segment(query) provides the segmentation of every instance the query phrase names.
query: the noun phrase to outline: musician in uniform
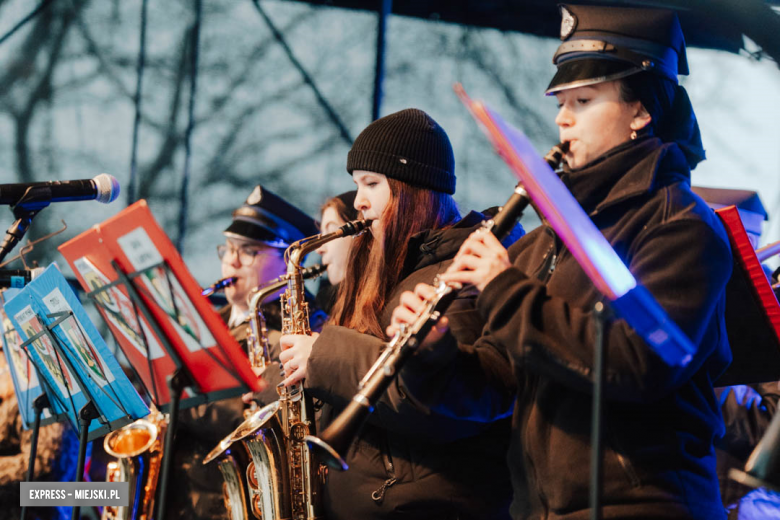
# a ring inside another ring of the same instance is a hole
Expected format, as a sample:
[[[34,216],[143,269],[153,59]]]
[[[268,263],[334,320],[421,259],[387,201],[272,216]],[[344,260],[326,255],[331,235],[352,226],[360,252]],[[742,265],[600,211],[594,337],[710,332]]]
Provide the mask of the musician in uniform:
[[[237,276],[236,282],[224,290],[229,304],[219,311],[235,339],[246,349],[249,309],[247,299],[252,290],[264,282],[285,274],[284,251],[294,241],[316,234],[318,229],[315,221],[298,209],[258,184],[244,204],[233,212],[232,222],[224,231],[225,243],[218,246],[217,252],[222,264],[222,277]],[[228,518],[222,495],[222,476],[216,463],[202,465],[203,459],[219,442],[243,421],[244,402],[237,397],[191,408],[181,412],[176,444],[175,475],[171,480],[168,494],[166,518],[207,519]],[[277,401],[276,384],[282,380],[278,369],[279,337],[281,328],[279,294],[269,298],[261,307],[267,321],[272,362],[261,375],[268,384],[266,389],[251,396],[261,406]]]
[[[728,238],[716,216],[690,188],[690,170],[705,158],[697,123],[685,89],[678,85],[677,74],[688,74],[683,35],[675,13],[663,10],[562,5],[561,45],[553,58],[558,69],[546,93],[557,98],[559,109],[556,119],[561,141],[570,143],[561,179],[634,275],[692,342],[695,350],[686,366],[669,366],[623,319],[607,318],[605,333],[605,386],[602,518],[717,520],[725,518],[718,491],[713,440],[725,431],[712,384],[732,359],[724,324],[725,288],[733,266]],[[498,351],[512,365],[518,390],[514,396],[495,383],[480,363],[463,363],[462,350],[446,348],[449,343],[432,336],[405,368],[400,382],[415,397],[430,403],[440,413],[492,418],[513,409],[512,445],[508,455],[514,490],[512,517],[576,520],[589,518],[590,419],[597,302],[604,300],[571,253],[547,225],[531,231],[507,251],[488,233],[470,236],[443,277],[449,283],[472,284],[481,292],[476,303],[486,326],[474,350]],[[393,315],[393,328],[411,320],[433,288],[423,286],[404,294]]]
[[[245,345],[249,319],[249,296],[253,289],[286,273],[286,264],[284,260],[284,252],[291,243],[319,232],[317,224],[313,219],[269,190],[258,184],[243,205],[233,212],[233,222],[224,230],[225,243],[217,246],[217,254],[221,261],[222,276],[226,278],[233,276],[237,278],[236,282],[224,289],[229,304],[218,311],[228,326],[234,338]],[[281,331],[281,309],[278,297],[279,292],[263,302],[262,308],[269,330]],[[278,352],[274,352],[273,357],[278,357]]]

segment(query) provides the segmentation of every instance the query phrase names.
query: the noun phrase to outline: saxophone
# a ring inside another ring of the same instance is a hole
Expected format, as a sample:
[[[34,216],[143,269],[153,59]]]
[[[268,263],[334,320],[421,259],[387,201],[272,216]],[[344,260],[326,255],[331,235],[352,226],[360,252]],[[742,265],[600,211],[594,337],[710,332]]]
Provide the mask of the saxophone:
[[[106,482],[129,482],[131,501],[127,506],[107,506],[103,508],[102,520],[152,520],[163,449],[163,443],[168,422],[166,416],[152,406],[151,414],[107,435],[104,439],[104,450],[118,460],[107,463]],[[133,503],[136,496],[139,503]]]
[[[253,368],[264,368],[271,363],[270,352],[270,347],[265,317],[260,307],[264,300],[288,284],[289,275],[285,274],[254,289],[247,298],[250,310],[247,334],[247,351],[250,364]],[[301,270],[301,275],[304,280],[317,278],[327,270],[325,266],[319,264]]]
[[[223,493],[230,520],[246,520],[252,518],[263,520],[314,520],[322,518],[321,497],[321,475],[316,473],[304,437],[315,432],[314,415],[310,400],[304,396],[302,382],[288,387],[278,386],[279,400],[262,408],[250,416],[232,433],[220,442],[204,460],[204,465],[216,459],[224,478]],[[282,334],[310,334],[309,312],[304,293],[304,279],[321,273],[324,269],[316,267],[306,270],[300,266],[305,256],[325,243],[340,237],[358,234],[370,225],[370,221],[351,221],[332,233],[305,238],[291,245],[284,254],[288,272],[281,277],[265,284],[250,296],[250,327],[248,339],[249,356],[254,367],[264,368],[270,361],[265,320],[259,307],[263,300],[286,285],[286,289],[281,298],[282,312]]]

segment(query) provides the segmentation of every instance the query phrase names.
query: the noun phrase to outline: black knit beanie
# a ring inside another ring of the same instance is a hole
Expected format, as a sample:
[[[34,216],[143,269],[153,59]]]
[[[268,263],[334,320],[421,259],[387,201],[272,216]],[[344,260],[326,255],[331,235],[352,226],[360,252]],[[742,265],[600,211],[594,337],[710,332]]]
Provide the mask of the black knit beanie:
[[[356,169],[384,174],[389,177],[415,186],[454,195],[456,182],[454,171],[454,157],[450,142],[443,128],[426,113],[418,109],[406,109],[376,120],[363,130],[355,141],[348,155],[347,170],[351,175]]]

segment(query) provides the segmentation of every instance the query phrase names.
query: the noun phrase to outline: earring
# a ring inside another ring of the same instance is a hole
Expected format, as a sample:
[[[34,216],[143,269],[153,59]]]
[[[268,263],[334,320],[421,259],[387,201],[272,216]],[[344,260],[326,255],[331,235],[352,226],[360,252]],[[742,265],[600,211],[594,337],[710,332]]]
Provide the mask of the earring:
[[[636,131],[635,130],[631,132],[630,137],[631,140],[636,140],[638,135]]]

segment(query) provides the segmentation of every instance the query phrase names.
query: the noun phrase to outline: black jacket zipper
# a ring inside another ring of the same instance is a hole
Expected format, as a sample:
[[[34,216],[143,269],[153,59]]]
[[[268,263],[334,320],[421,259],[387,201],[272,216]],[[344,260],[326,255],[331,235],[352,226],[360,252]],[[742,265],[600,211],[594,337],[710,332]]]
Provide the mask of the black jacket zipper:
[[[557,265],[562,249],[562,243],[552,228],[548,227],[545,230],[552,240],[550,247],[544,257],[542,263],[537,271],[537,279],[544,284],[548,283]],[[544,493],[539,484],[539,480],[531,454],[531,450],[526,450],[526,462],[533,476],[534,484],[539,499],[544,509],[544,518],[548,518],[549,510],[548,502]],[[530,398],[530,402],[533,403],[538,389],[538,384],[533,384]],[[524,440],[523,445],[528,446],[529,429],[527,425],[523,436]]]

